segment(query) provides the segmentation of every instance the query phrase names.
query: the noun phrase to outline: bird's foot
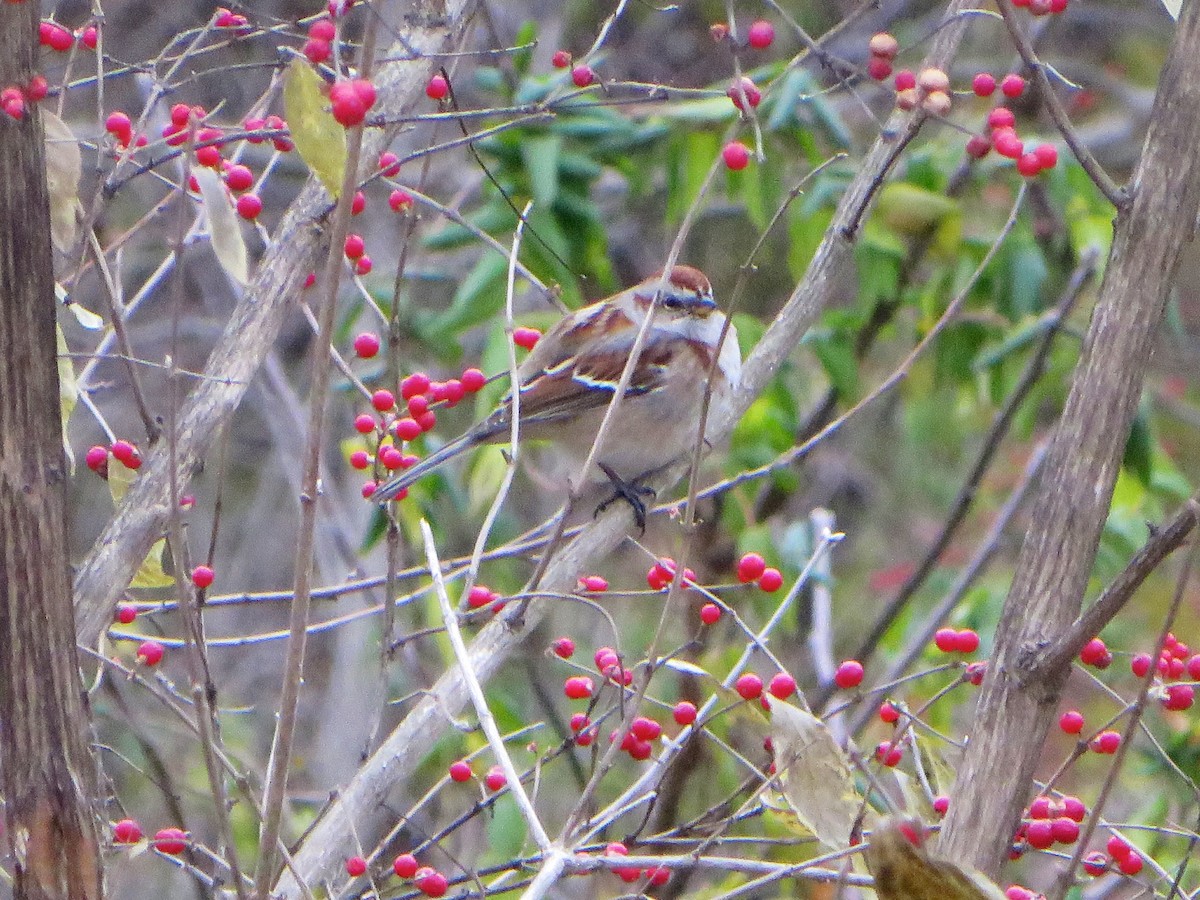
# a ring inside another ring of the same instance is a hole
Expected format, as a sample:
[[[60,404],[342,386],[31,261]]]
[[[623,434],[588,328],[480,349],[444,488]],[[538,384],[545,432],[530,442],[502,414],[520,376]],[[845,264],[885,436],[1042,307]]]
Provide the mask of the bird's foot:
[[[643,497],[655,498],[656,494],[655,490],[641,483],[639,479],[628,481],[624,480],[608,465],[602,463],[598,465],[611,482],[614,492],[595,509],[594,518],[617,501],[625,501],[632,508],[636,524],[641,532],[644,533],[646,521],[646,504]]]

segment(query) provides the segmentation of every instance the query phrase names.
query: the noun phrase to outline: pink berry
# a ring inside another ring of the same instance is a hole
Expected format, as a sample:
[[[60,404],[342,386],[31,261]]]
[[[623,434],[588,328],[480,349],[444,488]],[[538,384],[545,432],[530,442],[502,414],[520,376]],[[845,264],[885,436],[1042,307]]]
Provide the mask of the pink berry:
[[[696,720],[697,712],[695,705],[687,701],[681,701],[673,707],[672,714],[676,723],[682,726],[687,726],[691,724]]]
[[[876,746],[875,755],[877,760],[884,765],[890,768],[897,766],[902,759],[902,751],[899,747],[895,746],[889,741],[884,741]]]
[[[349,460],[351,466],[357,470],[365,470],[370,466],[371,462],[370,455],[364,450],[358,450],[351,453]]]
[[[957,632],[951,628],[941,628],[936,631],[934,638],[934,643],[938,650],[948,653],[952,652],[956,649],[957,637]]]
[[[570,66],[572,59],[571,55],[568,51],[560,49],[554,52],[551,62],[554,68],[564,69]]]
[[[887,724],[894,724],[900,719],[900,711],[891,702],[884,702],[879,706],[878,714],[881,721]]]
[[[662,728],[660,724],[652,719],[638,715],[632,722],[630,728],[631,732],[636,738],[646,741],[652,741],[658,739],[662,733]]]
[[[379,412],[387,412],[395,407],[395,398],[392,392],[384,388],[373,393],[371,399],[372,406]]]
[[[254,177],[252,172],[247,166],[239,164],[235,164],[225,171],[225,179],[226,183],[232,191],[239,192],[245,191],[252,187],[254,182]]]
[[[369,332],[363,332],[356,336],[353,343],[356,354],[360,357],[365,359],[374,357],[379,352],[381,345],[379,337],[373,333]]]
[[[315,65],[319,65],[327,61],[332,56],[332,48],[330,42],[316,38],[310,37],[303,46],[302,53],[309,61]]]
[[[1042,144],[1035,148],[1033,152],[1038,158],[1042,169],[1051,169],[1056,166],[1058,159],[1058,152],[1056,147],[1051,144]]]
[[[375,418],[367,414],[363,414],[356,417],[354,424],[355,430],[361,434],[369,434],[375,431],[377,426]]]
[[[365,254],[357,260],[355,264],[355,273],[360,276],[364,276],[370,273],[373,267],[372,259]]]
[[[487,380],[483,372],[477,368],[469,368],[464,370],[459,380],[462,388],[466,393],[475,393],[482,389],[486,384]]]
[[[156,832],[154,840],[154,846],[157,851],[164,854],[173,855],[181,854],[187,848],[188,837],[185,831],[178,828],[164,828]]]
[[[1021,175],[1028,178],[1034,177],[1041,172],[1041,163],[1036,153],[1029,152],[1021,155],[1017,161],[1016,168]],[[1102,665],[1097,665],[1097,668],[1106,668],[1108,663]],[[1111,656],[1107,659],[1111,662]]]
[[[429,390],[431,382],[428,376],[420,372],[416,372],[406,377],[401,383],[401,396],[406,400],[418,395],[423,394]]]
[[[593,593],[602,593],[608,590],[608,582],[602,576],[596,575],[590,575],[580,578],[580,586],[585,591]]]
[[[834,680],[839,688],[848,689],[858,686],[862,682],[864,675],[864,668],[860,661],[851,659],[843,662],[839,665],[835,673]]]
[[[391,192],[388,202],[391,209],[396,213],[404,212],[411,208],[413,204],[413,198],[408,192],[398,189]]]
[[[781,574],[778,569],[768,566],[758,580],[758,585],[761,590],[767,593],[772,593],[780,589],[783,583],[783,579]]]
[[[725,91],[736,108],[744,111],[743,96],[745,97],[745,101],[752,108],[757,107],[761,101],[761,92],[751,79],[742,76]]]
[[[1063,713],[1060,717],[1059,722],[1059,726],[1062,731],[1067,734],[1078,734],[1082,731],[1084,724],[1084,717],[1078,710],[1070,710]]]
[[[468,593],[467,602],[468,606],[473,609],[478,609],[488,605],[496,599],[497,595],[489,588],[483,585],[478,584],[473,586]]]
[[[116,611],[115,618],[117,622],[124,625],[128,625],[135,621],[137,616],[137,608],[131,604],[119,604]]]
[[[309,26],[308,31],[308,37],[326,41],[333,41],[336,36],[336,27],[330,18],[321,17],[312,22]]]
[[[361,191],[356,191],[352,199],[351,206],[351,215],[358,215],[362,213],[366,206],[366,199],[365,194]]]
[[[575,86],[579,88],[585,88],[591,85],[595,80],[595,72],[588,64],[580,64],[573,67],[571,73],[572,81]]]
[[[997,152],[1004,157],[1012,159],[1019,159],[1024,153],[1024,145],[1011,129],[1003,129],[993,133],[993,144]]]
[[[957,632],[956,637],[955,650],[960,653],[967,654],[975,652],[978,648],[980,644],[980,639],[978,634],[973,630],[968,629]]]
[[[348,875],[352,877],[359,877],[366,873],[367,869],[367,862],[362,856],[354,856],[347,859],[345,863],[345,868]]]
[[[1118,861],[1118,867],[1123,874],[1130,876],[1137,875],[1143,868],[1144,862],[1141,856],[1135,852],[1130,852],[1129,855]]]
[[[398,157],[393,153],[389,151],[384,151],[380,156],[378,162],[379,168],[382,174],[386,177],[394,177],[398,175],[400,171],[400,163]]]
[[[768,688],[769,693],[778,699],[786,699],[794,694],[796,690],[796,682],[793,676],[785,672],[780,672],[771,678]]]
[[[459,783],[463,783],[469,781],[473,775],[470,764],[464,760],[460,760],[451,764],[448,771],[449,776],[452,781]]]
[[[1186,663],[1186,671],[1190,680],[1200,681],[1200,652],[1190,657]]]
[[[1108,862],[1107,856],[1103,853],[1099,851],[1093,851],[1085,856],[1082,862],[1083,869],[1090,875],[1095,876],[1102,875],[1107,870]]]
[[[1189,709],[1194,703],[1194,687],[1187,684],[1173,684],[1166,687],[1166,695],[1161,701],[1164,708],[1171,711],[1183,711]]]
[[[722,615],[722,610],[718,605],[711,603],[707,603],[702,606],[700,613],[700,617],[703,624],[708,625],[712,625],[719,621]]]
[[[564,683],[564,694],[570,699],[578,700],[590,698],[594,691],[594,685],[591,678],[586,676],[573,676],[566,679]]]
[[[113,838],[115,843],[124,844],[132,844],[136,843],[142,839],[143,834],[139,824],[135,820],[126,818],[114,823],[113,828]]]
[[[766,20],[757,20],[750,25],[747,35],[748,42],[751,47],[757,49],[765,49],[771,46],[775,36],[774,25]]]
[[[897,91],[911,90],[916,87],[916,75],[910,70],[904,69],[897,72],[894,79],[894,86]]]
[[[361,235],[351,233],[346,237],[344,245],[344,253],[347,258],[351,260],[356,260],[362,256],[365,251],[365,242]]]
[[[1054,842],[1062,844],[1073,844],[1079,839],[1080,829],[1078,823],[1069,817],[1059,817],[1050,822],[1051,832]]]
[[[449,86],[445,77],[440,74],[435,74],[430,79],[426,87],[426,94],[431,99],[440,101],[448,95],[449,91]]]
[[[722,151],[722,157],[725,164],[730,170],[737,171],[746,168],[750,160],[750,150],[744,143],[733,141],[726,144]]]
[[[591,723],[589,717],[583,713],[575,713],[570,717],[569,724],[571,731],[577,733],[582,731],[588,727]]]
[[[880,57],[871,57],[868,62],[867,67],[867,72],[869,77],[876,81],[884,81],[892,74],[892,65],[890,60]]]
[[[214,577],[214,572],[208,565],[198,565],[193,570],[191,576],[192,582],[197,588],[204,589],[208,588],[213,583]]]
[[[939,816],[943,817],[947,814],[950,802],[950,798],[944,795],[942,795],[935,798],[932,803],[933,809]]]
[[[735,683],[735,690],[743,699],[748,700],[756,699],[762,694],[763,686],[762,679],[757,675],[753,673],[746,673],[739,677]]]
[[[1001,106],[995,108],[990,111],[987,117],[987,126],[993,130],[1006,127],[1010,128],[1015,126],[1015,116],[1010,109]]]
[[[994,77],[988,73],[981,72],[974,77],[972,83],[972,89],[975,94],[980,97],[988,97],[993,93],[996,87],[996,83]]]
[[[1024,92],[1025,86],[1025,81],[1021,76],[1014,74],[1008,74],[1003,79],[1000,86],[1001,92],[1007,97],[1011,99],[1019,97]]]
[[[252,221],[256,219],[262,211],[263,205],[261,198],[254,194],[244,194],[237,198],[236,205],[236,210],[241,217],[247,220]]]
[[[575,642],[568,637],[561,637],[554,640],[551,645],[551,648],[556,655],[563,659],[569,659],[574,655],[575,649]]]
[[[414,876],[414,883],[421,892],[430,897],[442,897],[448,889],[448,881],[443,874],[430,867],[424,867],[416,872]]]
[[[1078,798],[1070,795],[1062,797],[1062,806],[1064,815],[1068,818],[1078,823],[1083,821],[1086,815],[1087,810],[1085,804]]]
[[[108,452],[106,448],[97,445],[90,448],[85,457],[85,461],[88,468],[97,472],[101,472],[107,468]]]
[[[98,42],[98,31],[95,25],[87,25],[79,34],[79,39],[81,44],[88,49],[92,50],[96,49]]]
[[[764,573],[766,569],[765,561],[761,555],[752,552],[744,554],[738,562],[737,569],[737,578],[740,583],[746,584],[758,580]]]
[[[1093,739],[1091,746],[1094,751],[1103,754],[1115,754],[1120,745],[1121,741],[1121,735],[1115,731],[1108,730],[1102,732]]]
[[[1043,819],[1030,822],[1026,830],[1025,837],[1029,845],[1035,849],[1044,850],[1052,846],[1055,842],[1051,822]]]

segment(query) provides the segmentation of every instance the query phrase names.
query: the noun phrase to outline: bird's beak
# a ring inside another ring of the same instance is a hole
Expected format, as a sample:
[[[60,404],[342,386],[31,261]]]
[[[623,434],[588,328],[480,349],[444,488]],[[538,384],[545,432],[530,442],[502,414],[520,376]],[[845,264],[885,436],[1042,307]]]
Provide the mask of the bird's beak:
[[[717,306],[716,302],[710,294],[698,294],[692,304],[693,313],[702,317],[706,317],[716,310]]]

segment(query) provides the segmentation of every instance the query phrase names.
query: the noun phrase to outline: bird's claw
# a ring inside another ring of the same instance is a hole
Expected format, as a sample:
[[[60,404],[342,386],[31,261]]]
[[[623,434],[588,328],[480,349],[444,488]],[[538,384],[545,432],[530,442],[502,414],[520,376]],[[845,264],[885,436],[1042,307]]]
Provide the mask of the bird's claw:
[[[624,501],[629,504],[633,511],[635,522],[640,532],[645,533],[646,517],[646,504],[642,498],[647,497],[653,498],[657,495],[655,490],[636,481],[625,481],[610,467],[602,463],[598,465],[611,482],[614,492],[611,496],[598,505],[594,513],[594,518],[614,503],[618,501]]]

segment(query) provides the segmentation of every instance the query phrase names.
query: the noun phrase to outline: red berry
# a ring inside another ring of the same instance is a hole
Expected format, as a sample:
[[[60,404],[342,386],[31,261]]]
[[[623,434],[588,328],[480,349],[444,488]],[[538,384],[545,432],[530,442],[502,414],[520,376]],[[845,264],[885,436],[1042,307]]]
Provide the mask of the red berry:
[[[599,593],[607,591],[609,584],[602,576],[595,575],[583,576],[579,581],[581,588],[585,591],[593,593]]]
[[[870,78],[877,81],[884,81],[891,75],[893,68],[890,60],[880,57],[871,57],[868,62],[867,67],[867,72]]]
[[[743,555],[737,565],[737,580],[744,584],[756,581],[764,574],[766,567],[765,561],[762,556],[756,553],[751,552]]]
[[[330,42],[322,39],[310,37],[303,46],[302,51],[304,56],[314,65],[318,65],[328,60],[332,54],[332,48]]]
[[[85,461],[88,468],[97,472],[101,472],[107,468],[108,452],[106,448],[97,445],[90,448],[85,457]]]
[[[482,389],[486,384],[487,379],[483,372],[477,368],[469,368],[464,370],[459,380],[462,388],[466,393],[475,393]]]
[[[393,870],[398,877],[406,879],[411,877],[418,871],[419,867],[417,860],[412,854],[403,854],[397,856],[393,862]]]
[[[646,741],[652,741],[657,739],[661,736],[662,728],[658,722],[643,716],[638,716],[632,722],[630,728],[631,732],[636,738]]]
[[[779,570],[769,566],[758,579],[758,585],[761,590],[767,593],[772,593],[780,589],[783,583],[783,579]]]
[[[994,130],[1000,128],[1015,126],[1015,116],[1010,109],[1002,106],[992,109],[989,113],[987,119],[987,123],[990,128]]]
[[[1145,676],[1149,672],[1153,661],[1150,655],[1145,653],[1138,653],[1133,656],[1130,663],[1132,672],[1135,676],[1140,678]]]
[[[331,113],[336,121],[344,127],[348,128],[360,124],[365,118],[367,107],[349,82],[342,81],[334,84],[330,89]]]
[[[71,31],[55,23],[48,23],[49,27],[46,40],[44,42],[53,50],[60,52],[65,52],[71,49],[74,43],[74,36]]]
[[[137,608],[130,604],[120,604],[117,606],[115,618],[118,623],[126,625],[131,624],[137,618]]]
[[[244,194],[237,198],[236,205],[236,209],[239,215],[243,218],[252,221],[256,219],[262,211],[263,205],[261,198],[254,194]]]
[[[1115,860],[1120,861],[1133,853],[1133,848],[1121,837],[1117,835],[1112,835],[1107,842],[1106,848],[1109,855]]]
[[[552,642],[551,647],[554,653],[562,659],[569,659],[574,655],[575,649],[575,644],[573,640],[568,637],[560,637]]]
[[[223,160],[219,148],[215,145],[199,147],[195,150],[195,155],[197,163],[204,167],[216,169],[220,166]]]
[[[36,102],[45,98],[49,92],[49,83],[45,76],[36,73],[30,80],[25,89],[25,96],[32,102]]]
[[[593,69],[588,64],[580,64],[573,67],[571,73],[572,81],[575,86],[579,88],[585,88],[589,86],[594,82],[596,77]]]
[[[400,163],[397,155],[389,151],[385,151],[379,155],[378,165],[381,172],[385,177],[394,177],[400,173]]]
[[[707,603],[702,606],[700,613],[700,617],[703,624],[708,625],[712,625],[719,621],[722,615],[721,608],[715,604],[711,603]]]
[[[448,888],[448,881],[443,874],[430,867],[425,867],[415,872],[414,881],[417,888],[427,896],[436,898],[444,895]]]
[[[1014,74],[1007,74],[1002,81],[1000,86],[1002,94],[1010,99],[1019,97],[1024,92],[1025,86],[1025,81],[1021,76]]]
[[[183,830],[176,828],[165,828],[156,832],[154,840],[154,847],[161,853],[172,855],[177,855],[183,852],[187,846],[188,836]]]
[[[203,565],[198,565],[193,570],[191,576],[192,581],[195,586],[201,589],[206,589],[211,585],[214,579],[214,572],[209,566]]]
[[[968,682],[975,686],[981,685],[987,671],[987,662],[976,662],[968,665],[965,670],[964,674]]]
[[[864,674],[864,668],[860,661],[851,659],[843,662],[839,665],[835,673],[834,680],[838,687],[845,689],[856,687],[862,682]]]
[[[1017,162],[1016,168],[1021,175],[1025,177],[1034,177],[1041,172],[1041,163],[1036,153],[1029,152],[1021,155]],[[1097,668],[1106,668],[1111,659],[1111,655],[1106,662],[1102,665],[1097,664]]]
[[[119,440],[113,443],[111,449],[112,456],[122,463],[128,468],[135,469],[140,467],[141,463],[140,453],[134,445],[127,441]]]
[[[430,380],[428,376],[420,372],[408,375],[401,383],[401,396],[407,400],[420,394],[423,394],[430,389]]]
[[[476,609],[486,606],[498,597],[492,590],[485,586],[477,584],[473,586],[468,593],[467,601],[469,608]]]
[[[796,692],[796,683],[794,677],[785,672],[781,672],[774,675],[769,684],[768,690],[771,695],[779,699],[786,699]]]
[[[974,630],[966,629],[956,633],[956,639],[955,648],[958,653],[969,654],[974,652],[978,649],[980,642],[979,636]]]
[[[1044,850],[1052,846],[1055,841],[1051,823],[1044,819],[1030,822],[1026,830],[1025,837],[1029,845],[1035,849]]]
[[[1078,840],[1080,832],[1079,824],[1070,817],[1058,817],[1051,822],[1051,832],[1055,843],[1072,844]]]
[[[164,655],[165,650],[162,644],[152,640],[147,640],[140,644],[136,655],[139,662],[149,667],[154,667],[160,662]]]
[[[568,51],[559,49],[553,54],[551,62],[553,67],[561,69],[566,68],[571,64],[572,59],[571,55]]]
[[[124,844],[131,844],[136,843],[142,839],[143,834],[139,824],[135,820],[126,818],[114,823],[113,828],[113,838],[115,843]]]
[[[1087,811],[1086,807],[1079,798],[1072,796],[1064,796],[1061,801],[1064,815],[1068,818],[1076,822],[1082,822],[1085,816]]]
[[[993,144],[997,152],[1004,157],[1012,159],[1019,159],[1024,153],[1024,145],[1013,131],[1005,129],[993,134]]]
[[[737,171],[746,168],[750,160],[750,150],[744,143],[733,141],[726,144],[722,151],[722,157],[725,164],[730,170]]]
[[[358,450],[351,453],[349,460],[352,467],[358,470],[365,470],[370,466],[371,460],[370,455],[364,450]]]
[[[1087,873],[1094,876],[1102,875],[1107,869],[1108,863],[1108,858],[1101,851],[1093,851],[1085,856],[1082,862],[1082,866]]]
[[[589,717],[583,713],[576,713],[571,716],[569,724],[572,731],[576,733],[580,732],[587,728],[591,723]]]
[[[1191,656],[1186,662],[1186,670],[1190,680],[1200,681],[1200,653]]]
[[[996,87],[996,83],[994,78],[991,74],[981,72],[976,75],[972,82],[972,89],[975,94],[980,97],[988,97],[993,93]]]
[[[606,669],[612,667],[620,666],[620,658],[616,651],[609,647],[601,647],[595,653],[593,659],[596,668],[602,672]]]
[[[743,699],[748,700],[754,699],[758,697],[762,694],[763,686],[762,679],[757,675],[753,673],[746,673],[739,677],[735,683],[735,690]]]
[[[394,471],[404,467],[405,456],[396,447],[389,445],[384,445],[379,449],[378,458],[380,463],[389,471]]]
[[[911,90],[916,87],[916,76],[911,70],[903,69],[896,73],[894,80],[894,86],[897,91]]]
[[[541,336],[541,332],[537,329],[525,327],[519,327],[514,329],[513,334],[513,342],[518,346],[526,350],[532,350]]]
[[[98,31],[95,25],[87,25],[79,34],[79,40],[86,48],[92,50],[96,49],[98,41]]]
[[[440,74],[435,74],[430,79],[426,88],[426,93],[429,98],[440,101],[448,95],[449,91],[449,86],[445,77]]]
[[[944,817],[948,811],[950,800],[948,796],[942,795],[935,798],[932,803],[933,809],[939,816]]]
[[[1050,818],[1051,797],[1042,795],[1035,798],[1031,803],[1029,807],[1029,818],[1038,820]]]
[[[110,133],[124,142],[127,142],[132,132],[132,123],[129,116],[123,112],[117,111],[109,115],[105,122],[105,129]]]
[[[1092,638],[1080,651],[1079,658],[1084,664],[1098,666],[1109,656],[1109,652],[1103,640],[1099,638]]]
[[[884,765],[890,768],[893,768],[898,765],[902,758],[902,752],[900,748],[895,746],[889,741],[884,741],[877,745],[875,753],[876,759]]]
[[[391,192],[388,202],[391,209],[396,213],[404,212],[411,208],[413,204],[413,198],[408,192],[398,189]]]
[[[239,164],[233,164],[225,172],[225,179],[226,183],[232,191],[239,192],[245,191],[252,187],[254,182],[254,177],[252,172],[247,166]]]
[[[448,771],[451,780],[458,783],[463,783],[468,781],[472,778],[473,774],[470,764],[464,760],[460,760],[451,764]]]
[[[652,746],[649,742],[638,739],[634,739],[628,749],[628,753],[634,760],[643,761],[649,758],[652,754],[653,750]]]
[[[894,705],[889,702],[885,702],[879,706],[878,714],[880,719],[887,724],[894,724],[900,719],[900,712]]]
[[[411,441],[416,439],[422,432],[420,424],[413,418],[405,417],[396,421],[392,427],[392,429],[396,437],[404,441]]]
[[[761,92],[751,79],[742,76],[727,89],[727,94],[737,109],[743,110],[743,96],[751,108],[757,107],[761,101]]]
[[[361,235],[351,233],[346,237],[344,245],[344,253],[347,258],[352,260],[356,260],[362,256],[365,251],[365,242]]]
[[[938,650],[948,653],[952,652],[956,649],[957,637],[957,631],[951,628],[941,628],[936,631],[934,638],[934,643]]]
[[[362,856],[354,856],[347,859],[345,863],[346,873],[352,877],[359,877],[366,873],[367,869],[367,862]]]
[[[1108,730],[1102,732],[1093,739],[1091,746],[1094,751],[1103,754],[1112,754],[1116,752],[1120,745],[1121,741],[1121,735],[1115,731]]]
[[[355,268],[355,273],[360,276],[364,276],[370,273],[373,267],[372,259],[365,254],[356,261]]]
[[[356,417],[354,424],[355,430],[361,434],[369,434],[375,431],[377,426],[376,419],[372,416],[367,414],[363,414]]]
[[[355,351],[360,358],[372,358],[379,352],[381,344],[379,337],[373,333],[369,332],[363,332],[356,336],[353,343]]]
[[[1187,684],[1173,684],[1166,687],[1166,695],[1161,701],[1164,708],[1171,711],[1183,711],[1189,709],[1194,703],[1194,687]]]
[[[573,676],[566,679],[564,683],[564,693],[568,698],[577,700],[590,698],[594,691],[594,684],[591,678],[586,676]]]
[[[1084,717],[1078,710],[1070,710],[1063,713],[1060,717],[1059,722],[1059,726],[1062,731],[1067,734],[1078,734],[1082,731],[1084,724]]]
[[[774,27],[772,23],[766,20],[757,20],[751,24],[748,30],[748,42],[750,46],[756,49],[764,49],[770,46],[773,42],[775,36]]]
[[[351,215],[359,215],[366,208],[366,199],[365,194],[361,191],[356,191],[352,199],[351,206]]]
[[[484,779],[484,783],[488,790],[495,792],[500,790],[507,784],[507,779],[502,768],[498,764],[490,768]]]
[[[372,405],[378,412],[387,412],[395,407],[395,398],[392,392],[384,388],[373,393],[371,399]]]
[[[696,720],[697,712],[695,705],[687,701],[681,701],[674,706],[672,711],[673,717],[677,724],[684,726],[690,725]]]
[[[1140,854],[1131,851],[1127,856],[1118,861],[1118,867],[1123,874],[1130,876],[1137,875],[1143,868],[1144,862]]]
[[[328,18],[322,17],[312,22],[309,26],[308,31],[308,37],[326,41],[333,41],[336,36],[336,28],[332,20]]]
[[[1051,144],[1042,144],[1037,147],[1033,151],[1038,158],[1043,169],[1050,169],[1056,166],[1058,159],[1058,152],[1056,147]]]
[[[670,870],[662,866],[655,866],[646,870],[645,874],[649,881],[651,886],[658,887],[665,885],[669,882],[671,875]]]

